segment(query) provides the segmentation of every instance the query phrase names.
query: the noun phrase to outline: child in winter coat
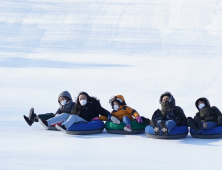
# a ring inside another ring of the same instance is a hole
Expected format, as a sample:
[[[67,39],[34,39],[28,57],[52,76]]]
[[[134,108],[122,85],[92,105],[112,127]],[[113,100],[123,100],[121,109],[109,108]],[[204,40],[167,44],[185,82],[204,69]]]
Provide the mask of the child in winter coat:
[[[188,126],[192,128],[193,130],[197,132],[200,130],[206,129],[210,129],[215,127],[218,125],[222,125],[222,115],[219,109],[216,107],[215,106],[211,107],[209,102],[207,98],[199,98],[195,103],[196,106],[198,110],[199,111],[193,119],[190,116],[187,121]]]
[[[166,92],[160,96],[160,98],[159,102],[161,105],[162,110],[157,109],[153,114],[151,123],[153,127],[155,135],[167,135],[173,128],[177,126],[186,125],[186,117],[183,111],[180,107],[176,106],[175,105],[175,100],[173,96],[170,92]]]
[[[93,120],[104,120],[102,121],[111,120],[113,123],[120,124],[120,121],[124,122],[126,126],[125,125],[124,130],[128,131],[132,131],[132,130],[131,126],[130,121],[132,121],[135,119],[132,117],[135,117],[138,123],[143,123],[143,121],[147,121],[149,125],[149,119],[143,118],[145,117],[140,117],[140,116],[137,111],[131,108],[126,105],[124,97],[121,95],[117,95],[110,99],[110,101],[109,101],[111,105],[114,110],[111,113],[112,117],[109,118],[102,116],[98,118],[94,118]]]
[[[76,123],[83,122],[87,123],[88,122],[92,121],[93,118],[98,116],[101,115],[108,117],[112,116],[111,115],[110,112],[109,112],[100,105],[100,101],[97,98],[89,96],[86,92],[81,92],[78,96],[76,100],[76,103],[74,108],[71,112],[71,114],[63,113],[60,115],[47,120],[48,121],[43,121],[39,120],[40,124],[46,129],[47,129],[51,126],[49,125],[57,124],[55,127],[63,132],[66,132],[71,125]],[[64,122],[60,125],[56,123],[60,123],[62,122]]]
[[[63,113],[68,113],[69,115],[75,106],[75,102],[73,102],[72,98],[69,92],[68,91],[64,91],[60,93],[58,98],[58,102],[60,106],[60,107],[55,114],[51,113],[41,114],[38,115],[34,113],[34,108],[31,108],[30,111],[29,117],[25,116],[25,115],[23,116],[26,122],[31,126],[34,122],[38,122],[38,119],[45,120],[47,120],[51,118],[59,115]]]

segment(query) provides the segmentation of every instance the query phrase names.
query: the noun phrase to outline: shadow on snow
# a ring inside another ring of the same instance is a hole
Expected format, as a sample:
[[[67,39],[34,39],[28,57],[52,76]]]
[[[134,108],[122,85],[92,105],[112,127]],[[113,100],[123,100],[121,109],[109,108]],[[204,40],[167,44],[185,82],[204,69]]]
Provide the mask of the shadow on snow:
[[[112,64],[86,63],[71,62],[61,61],[53,61],[41,59],[30,59],[26,58],[10,57],[5,57],[0,60],[0,67],[19,68],[52,68],[69,69],[73,69],[84,68],[88,67],[95,68],[114,67],[130,67],[130,65]]]

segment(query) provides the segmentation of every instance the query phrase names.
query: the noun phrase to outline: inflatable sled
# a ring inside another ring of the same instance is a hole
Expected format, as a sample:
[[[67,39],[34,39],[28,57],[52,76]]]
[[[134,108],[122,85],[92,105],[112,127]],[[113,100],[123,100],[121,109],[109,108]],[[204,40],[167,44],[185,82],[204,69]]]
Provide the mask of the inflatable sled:
[[[151,138],[158,139],[176,139],[185,138],[188,134],[188,126],[182,126],[178,127],[178,126],[174,128],[170,131],[168,135],[164,136],[160,135],[156,135],[153,130],[153,127],[150,125],[146,127],[145,131],[147,136]]]
[[[197,132],[196,132],[191,128],[190,127],[190,132],[192,136],[192,137],[196,138],[207,139],[211,139],[222,138],[222,126],[218,126],[216,127],[211,129],[207,129],[201,130]]]
[[[86,122],[88,123],[82,122],[76,123],[72,125],[67,129],[66,134],[75,135],[88,135],[102,133],[104,129],[104,125],[103,121],[102,121],[98,120],[100,121],[96,121]]]
[[[125,124],[126,123],[121,122],[120,124],[116,124],[110,121],[106,121],[105,126],[105,128],[108,133],[117,134],[131,135],[132,134],[140,134],[145,132],[145,129],[146,125],[142,123],[138,123],[135,119],[134,121],[131,121],[131,125],[132,131],[130,132],[124,130]]]

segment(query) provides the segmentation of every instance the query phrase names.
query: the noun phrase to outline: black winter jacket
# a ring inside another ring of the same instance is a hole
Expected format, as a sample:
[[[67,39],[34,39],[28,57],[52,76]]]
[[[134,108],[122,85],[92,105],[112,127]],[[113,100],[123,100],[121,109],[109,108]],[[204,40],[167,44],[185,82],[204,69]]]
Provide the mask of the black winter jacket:
[[[186,117],[183,111],[179,106],[175,106],[175,100],[171,93],[167,92],[167,93],[162,94],[160,98],[161,110],[157,109],[154,113],[152,117],[152,120],[174,120],[177,124],[179,126],[183,125],[187,125]],[[167,103],[163,103],[162,100],[163,96],[167,94],[170,98],[170,101]]]
[[[108,115],[111,113],[102,107],[101,106],[99,102],[89,102],[84,106],[82,106],[80,112],[75,114],[76,115],[86,120],[87,121],[92,121],[93,118],[98,117],[99,117],[99,115],[105,116],[108,117]]]
[[[55,114],[60,114],[64,113],[71,114],[71,112],[74,108],[75,106],[75,102],[69,101],[71,102],[63,106],[61,105],[60,107]]]
[[[60,114],[64,113],[71,114],[71,112],[74,108],[75,106],[75,102],[73,102],[72,98],[69,92],[68,91],[64,91],[60,93],[58,97],[58,102],[60,106],[60,107],[55,114]],[[65,97],[69,99],[67,102],[67,104],[63,106],[63,104],[62,106],[59,100],[60,97]]]
[[[199,98],[195,103],[196,106],[199,111],[200,112],[196,113],[196,117],[197,115],[202,121],[207,122],[217,122],[221,121],[222,117],[222,115],[220,111],[217,107],[213,106],[211,107],[209,102],[207,98]],[[198,105],[199,101],[203,101],[205,105],[205,107],[204,108],[200,110],[198,107]]]

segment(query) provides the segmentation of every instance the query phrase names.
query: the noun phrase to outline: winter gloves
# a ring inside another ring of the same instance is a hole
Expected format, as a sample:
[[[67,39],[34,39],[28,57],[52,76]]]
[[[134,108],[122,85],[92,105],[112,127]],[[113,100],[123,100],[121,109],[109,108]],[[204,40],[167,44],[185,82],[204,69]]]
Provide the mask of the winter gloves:
[[[98,121],[99,119],[99,117],[96,117],[91,120],[93,121]]]
[[[136,119],[138,123],[143,123],[143,121],[141,117],[139,116],[137,116]]]

